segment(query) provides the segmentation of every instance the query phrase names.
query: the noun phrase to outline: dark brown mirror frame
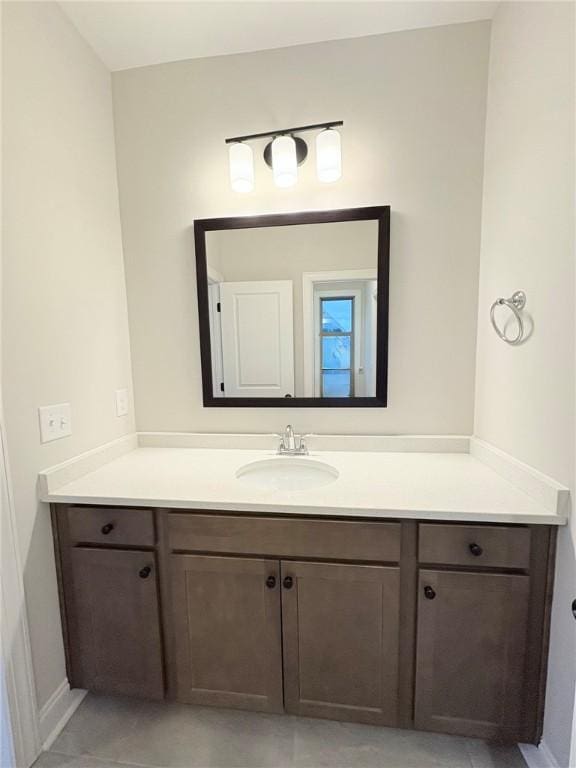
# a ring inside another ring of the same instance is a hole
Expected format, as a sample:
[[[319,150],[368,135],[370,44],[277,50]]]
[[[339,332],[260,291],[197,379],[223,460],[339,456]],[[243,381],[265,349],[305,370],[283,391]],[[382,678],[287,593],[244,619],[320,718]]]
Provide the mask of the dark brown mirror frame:
[[[205,407],[341,407],[351,408],[362,407],[387,407],[388,355],[390,216],[390,205],[347,209],[221,218],[197,219],[194,223],[201,362],[202,370],[203,403]],[[319,398],[305,397],[283,398],[224,398],[214,397],[213,392],[209,315],[208,284],[206,249],[206,232],[210,231],[354,221],[373,220],[378,222],[377,287],[377,334],[376,397],[340,398]]]

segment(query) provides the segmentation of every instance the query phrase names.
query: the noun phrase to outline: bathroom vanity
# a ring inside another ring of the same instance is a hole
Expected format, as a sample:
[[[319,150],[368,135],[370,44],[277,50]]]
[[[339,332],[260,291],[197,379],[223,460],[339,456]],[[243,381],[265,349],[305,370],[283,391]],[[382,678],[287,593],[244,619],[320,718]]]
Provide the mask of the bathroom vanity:
[[[52,506],[69,680],[72,686],[116,694],[428,730],[507,741],[537,742],[541,735],[556,527],[562,521],[469,454],[315,452],[339,470],[338,482],[310,491],[271,491],[240,483],[238,466],[274,455],[260,450],[177,449],[141,447],[59,488],[47,479],[44,497]],[[356,510],[346,505],[354,487],[359,501]],[[367,479],[375,466],[381,468],[370,489]],[[382,507],[367,505],[370,492]]]

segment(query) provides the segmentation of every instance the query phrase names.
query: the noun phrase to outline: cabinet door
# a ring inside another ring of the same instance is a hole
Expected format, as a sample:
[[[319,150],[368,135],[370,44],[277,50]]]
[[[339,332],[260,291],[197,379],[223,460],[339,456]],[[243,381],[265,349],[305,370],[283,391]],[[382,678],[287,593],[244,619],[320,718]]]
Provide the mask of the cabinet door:
[[[431,571],[425,570],[420,572],[415,714],[416,728],[484,738],[515,739],[520,725],[527,627],[529,584],[528,576],[518,575]]]
[[[282,712],[281,626],[279,588],[279,562],[274,560],[190,555],[171,555],[172,605],[175,645],[177,699],[183,702],[215,705],[262,711]]]
[[[93,691],[161,699],[164,694],[162,654],[154,553],[146,552],[80,548],[71,548],[70,553],[70,567],[71,583],[67,602],[70,633],[70,650],[74,672],[73,685]]]
[[[284,648],[285,709],[294,714],[315,716],[342,720],[393,725],[397,722],[398,694],[399,568],[293,562],[282,561],[282,605]]]

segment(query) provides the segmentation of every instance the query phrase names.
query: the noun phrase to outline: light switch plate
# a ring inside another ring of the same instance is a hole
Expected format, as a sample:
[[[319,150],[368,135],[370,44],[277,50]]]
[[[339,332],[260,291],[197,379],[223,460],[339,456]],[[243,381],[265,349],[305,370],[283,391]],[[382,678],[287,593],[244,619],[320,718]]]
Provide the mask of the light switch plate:
[[[39,407],[40,438],[42,443],[48,442],[72,435],[71,414],[71,408],[69,403],[63,403],[49,406]]]
[[[120,389],[116,391],[116,412],[118,417],[126,416],[128,413],[128,389]]]

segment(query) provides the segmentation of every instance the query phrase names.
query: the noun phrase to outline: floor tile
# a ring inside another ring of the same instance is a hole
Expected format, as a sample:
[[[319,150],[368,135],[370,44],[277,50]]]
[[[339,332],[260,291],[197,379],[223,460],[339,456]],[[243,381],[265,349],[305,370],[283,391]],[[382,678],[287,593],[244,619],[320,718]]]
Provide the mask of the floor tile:
[[[82,703],[52,746],[51,750],[62,754],[75,755],[91,755],[115,761],[122,752],[122,743],[139,730],[142,710],[146,711],[154,704],[118,697],[106,697],[89,694]]]
[[[295,740],[295,767],[300,768],[319,768],[324,765],[339,768],[472,768],[465,741],[461,738],[373,726],[306,719],[296,719]]]
[[[89,695],[54,744],[52,749],[67,754],[85,754],[123,762],[166,768],[234,768],[290,765],[292,761],[293,727],[289,717],[182,705],[172,703],[137,702],[130,700]]]
[[[169,702],[151,702],[89,694],[78,709],[54,744],[50,753],[43,755],[35,768],[122,768],[128,766],[143,766],[147,768],[322,768],[326,766],[332,768],[526,768],[518,749],[492,746],[481,741],[437,734],[295,717],[182,705]]]
[[[469,739],[467,744],[472,763],[473,768],[526,768],[526,764],[517,746],[510,746],[506,747],[488,743],[478,740]]]

